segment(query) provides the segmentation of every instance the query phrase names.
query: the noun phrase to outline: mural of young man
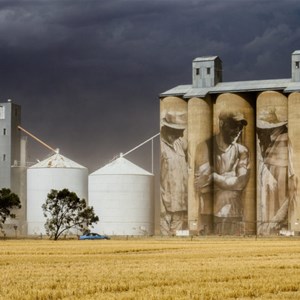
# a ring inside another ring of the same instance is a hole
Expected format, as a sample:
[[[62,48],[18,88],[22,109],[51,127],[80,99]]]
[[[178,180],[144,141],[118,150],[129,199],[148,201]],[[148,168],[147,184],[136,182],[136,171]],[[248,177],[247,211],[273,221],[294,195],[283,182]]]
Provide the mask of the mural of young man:
[[[188,171],[186,155],[187,146],[187,142],[183,136],[184,131],[187,125],[187,113],[173,112],[172,111],[166,113],[164,118],[162,119],[161,136],[161,176],[160,180],[161,204],[161,219],[160,226],[162,235],[175,235],[177,230],[187,229],[187,189]]]
[[[260,190],[260,199],[259,208],[261,211],[261,219],[258,225],[258,234],[267,235],[278,234],[281,228],[287,229],[288,217],[288,213],[293,207],[293,201],[296,196],[297,186],[297,182],[291,161],[291,149],[288,137],[287,121],[279,121],[274,107],[266,111],[262,111],[258,117],[257,121],[258,155],[258,166]]]
[[[249,163],[249,153],[247,147],[237,142],[247,122],[243,114],[238,111],[222,111],[219,116],[219,133],[213,137],[212,141],[200,144],[196,150],[195,171],[195,188],[199,195],[209,194],[208,188],[213,188],[212,197],[202,197],[202,200],[214,199],[209,203],[205,203],[199,217],[200,219],[204,216],[208,217],[209,210],[213,213],[213,225],[215,234],[235,234],[240,232],[243,215],[243,204],[242,193],[248,181],[250,172]]]

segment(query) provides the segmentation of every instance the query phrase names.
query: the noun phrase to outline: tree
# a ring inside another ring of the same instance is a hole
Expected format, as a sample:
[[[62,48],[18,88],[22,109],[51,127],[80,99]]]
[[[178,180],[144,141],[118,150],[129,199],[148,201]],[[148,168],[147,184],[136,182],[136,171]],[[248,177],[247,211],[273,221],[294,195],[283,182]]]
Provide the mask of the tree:
[[[0,191],[0,227],[1,229],[3,225],[8,217],[13,218],[15,218],[15,214],[10,211],[13,209],[20,209],[21,207],[20,200],[18,196],[14,193],[12,193],[10,189],[6,188],[2,188]]]
[[[75,192],[70,192],[67,188],[59,191],[53,189],[47,196],[47,200],[42,206],[44,216],[47,218],[45,225],[46,233],[52,237],[57,240],[62,233],[72,228],[77,228],[81,230],[99,221],[99,217],[95,215],[93,207],[88,207],[85,199],[79,199]]]

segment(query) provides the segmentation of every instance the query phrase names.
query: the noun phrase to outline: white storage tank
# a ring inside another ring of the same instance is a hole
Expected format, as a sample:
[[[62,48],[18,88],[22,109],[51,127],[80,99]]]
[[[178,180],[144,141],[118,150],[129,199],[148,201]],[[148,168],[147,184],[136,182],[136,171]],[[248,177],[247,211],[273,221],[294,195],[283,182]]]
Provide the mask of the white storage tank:
[[[88,169],[58,153],[57,153],[52,156],[28,168],[27,173],[27,233],[30,235],[36,235],[45,234],[45,230],[44,226],[46,219],[43,215],[42,204],[44,204],[48,194],[52,189],[59,190],[66,188],[71,192],[75,192],[80,199],[84,198],[87,200],[88,193],[87,189],[88,179]]]
[[[150,173],[132,163],[123,157],[119,158],[89,175],[89,205],[94,207],[95,213],[99,216],[99,221],[92,230],[101,234],[116,235],[152,235],[154,231],[154,176]]]

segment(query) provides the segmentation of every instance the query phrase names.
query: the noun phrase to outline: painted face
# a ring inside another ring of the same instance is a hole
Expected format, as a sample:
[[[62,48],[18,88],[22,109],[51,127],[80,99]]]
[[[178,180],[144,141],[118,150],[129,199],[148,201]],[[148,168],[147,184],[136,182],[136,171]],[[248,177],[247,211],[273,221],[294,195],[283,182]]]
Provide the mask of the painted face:
[[[243,124],[241,122],[233,120],[234,119],[226,119],[228,120],[223,120],[223,124],[221,126],[221,130],[223,138],[225,143],[230,144],[234,142],[238,137],[243,128]]]
[[[183,136],[183,134],[184,130],[178,129],[168,128],[167,134],[168,142],[171,143],[172,143],[179,138]]]

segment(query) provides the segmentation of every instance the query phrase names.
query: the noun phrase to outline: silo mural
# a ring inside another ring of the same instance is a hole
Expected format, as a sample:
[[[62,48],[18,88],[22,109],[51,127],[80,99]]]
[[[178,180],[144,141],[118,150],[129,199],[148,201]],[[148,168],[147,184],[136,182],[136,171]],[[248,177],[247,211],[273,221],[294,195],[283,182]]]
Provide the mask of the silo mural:
[[[280,230],[288,228],[288,217],[291,212],[296,193],[296,178],[291,157],[292,148],[288,136],[288,108],[287,99],[283,94],[273,91],[261,92],[257,99],[257,169],[258,195],[257,199],[258,233],[264,235],[278,234]]]
[[[208,231],[217,234],[240,234],[245,232],[248,228],[254,227],[253,211],[255,213],[255,204],[253,200],[249,202],[249,194],[254,194],[254,180],[251,180],[251,188],[247,191],[246,187],[248,186],[251,177],[250,163],[251,161],[249,147],[253,145],[253,112],[251,107],[248,102],[238,95],[228,93],[219,95],[213,109],[214,135],[207,140],[199,144],[196,151],[195,166],[195,186],[197,191],[201,194],[200,201],[205,204],[205,212],[202,216],[203,221],[205,217],[206,224]],[[250,125],[248,131],[244,129]]]
[[[247,99],[236,94],[226,93],[218,96],[214,104],[209,97],[205,99],[195,98],[189,99],[188,104],[182,99],[175,97],[166,97],[161,102],[161,232],[166,235],[175,234],[177,230],[188,229],[195,234],[235,234],[254,233],[256,212],[255,205],[255,169],[251,171],[251,166],[255,165],[254,111]]]
[[[299,122],[300,118],[300,92],[295,92],[290,94],[288,98],[288,123],[289,125],[288,130],[288,134],[290,142],[290,150],[289,154],[292,168],[291,168],[289,184],[290,199],[289,200],[290,202],[288,216],[289,214],[289,223],[288,229],[295,231],[300,231],[300,204],[299,193],[297,193],[298,181],[300,177],[300,138],[299,140],[300,132]]]
[[[189,234],[248,235],[254,234],[265,235],[292,235],[300,232],[300,201],[298,193],[298,182],[300,175],[300,129],[299,125],[300,113],[300,71],[299,67],[300,59],[299,51],[292,52],[292,79],[238,81],[234,82],[222,82],[222,61],[216,56],[199,57],[192,61],[192,83],[177,86],[160,94],[161,102],[161,224],[169,224],[167,231],[161,226],[163,234],[177,234],[176,230],[187,229]],[[180,220],[177,227],[174,220]],[[181,201],[182,206],[176,205]]]
[[[188,132],[189,142],[188,146],[189,160],[189,183],[190,181],[188,198],[189,200],[189,228],[194,231],[204,234],[212,233],[213,227],[213,215],[211,177],[211,171],[209,163],[209,154],[208,150],[210,147],[209,142],[212,135],[212,130],[213,126],[212,121],[212,103],[210,99],[206,100],[195,98],[191,98],[188,103],[188,112],[189,128]]]
[[[218,96],[214,109],[214,129],[215,137],[213,142],[214,164],[213,182],[214,184],[214,232],[217,234],[237,234],[254,233],[255,229],[255,175],[253,165],[255,165],[254,150],[255,141],[254,134],[254,114],[249,100],[244,96],[230,93],[226,93]]]
[[[187,150],[187,103],[182,99],[175,97],[166,97],[161,103],[161,149],[160,176],[161,206],[160,227],[162,235],[171,235],[176,233],[176,231],[188,229],[187,223],[188,195],[187,191],[188,179]]]

